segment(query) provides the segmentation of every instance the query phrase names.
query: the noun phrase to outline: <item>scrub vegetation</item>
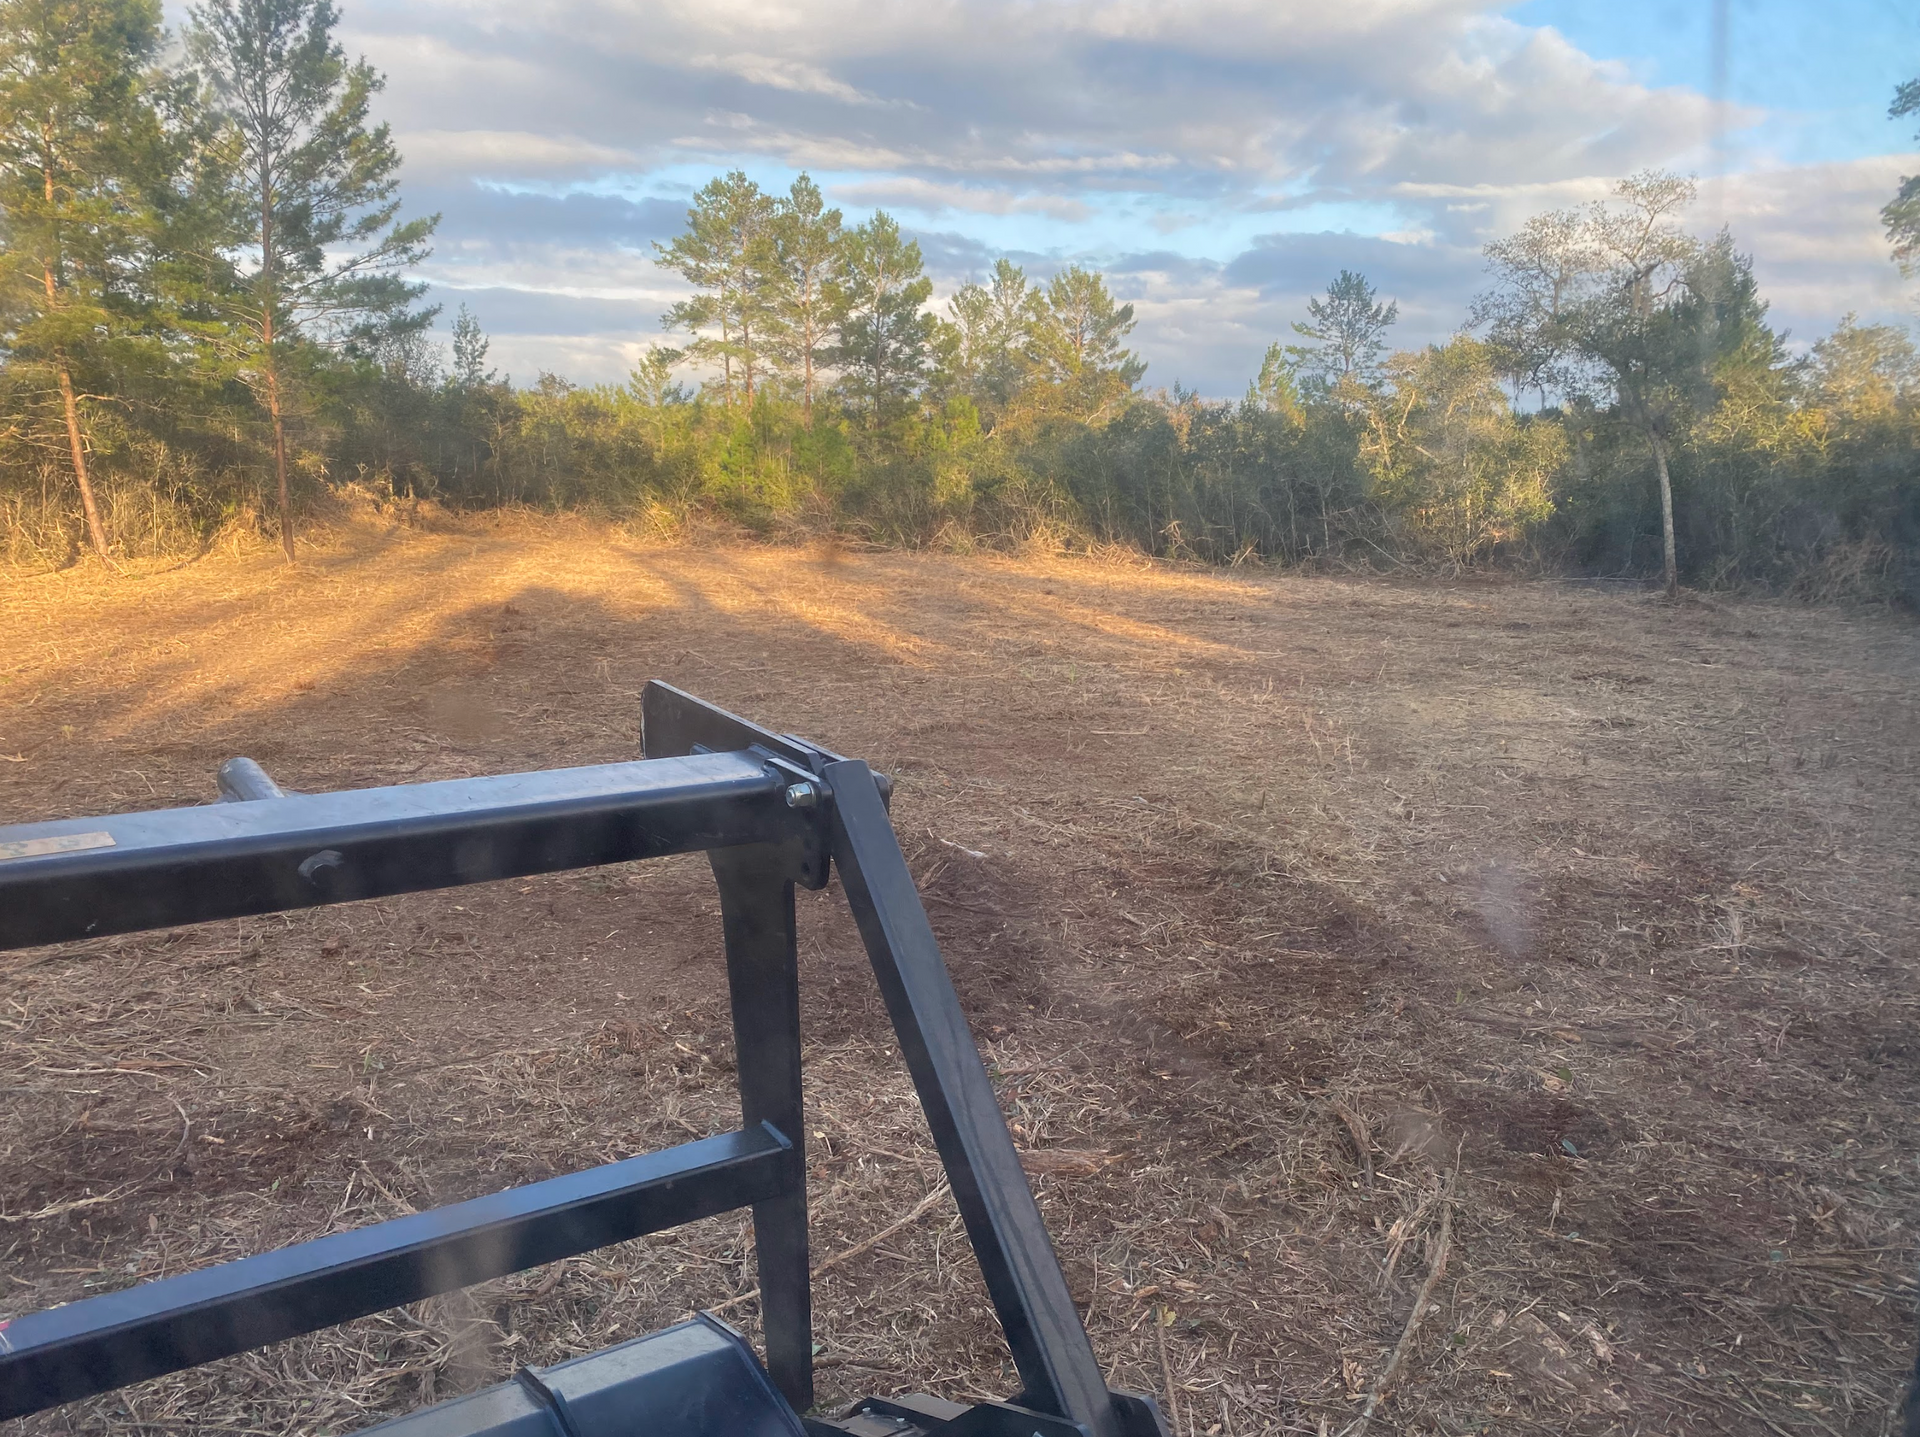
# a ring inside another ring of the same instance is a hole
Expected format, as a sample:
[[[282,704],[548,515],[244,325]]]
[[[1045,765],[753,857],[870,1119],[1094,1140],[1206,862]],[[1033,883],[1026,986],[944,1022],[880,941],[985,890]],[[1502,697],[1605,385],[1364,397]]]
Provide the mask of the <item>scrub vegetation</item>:
[[[0,212],[6,217],[0,371],[0,559],[19,567],[62,566],[88,550],[111,566],[194,554],[223,534],[275,536],[292,559],[300,524],[347,490],[400,504],[590,510],[659,533],[721,525],[764,536],[837,533],[895,547],[1119,544],[1165,558],[1456,571],[1485,565],[1884,601],[1920,596],[1920,359],[1904,330],[1851,320],[1798,353],[1775,331],[1737,238],[1690,231],[1691,180],[1655,171],[1623,179],[1608,202],[1539,216],[1488,249],[1488,286],[1446,344],[1394,352],[1395,308],[1360,274],[1342,271],[1234,401],[1145,387],[1148,359],[1128,347],[1135,311],[1106,276],[1076,264],[1034,277],[1007,259],[936,304],[919,248],[885,212],[850,220],[804,174],[779,195],[735,171],[712,179],[656,259],[689,287],[663,319],[677,344],[645,348],[626,384],[579,386],[553,373],[515,384],[489,368],[483,324],[463,307],[443,350],[415,267],[429,252],[435,218],[403,215],[397,148],[369,111],[384,79],[340,49],[328,0],[206,0],[168,52],[157,0],[6,0],[0,7]],[[1885,209],[1893,261],[1914,263],[1918,201],[1910,178]],[[1920,105],[1912,83],[1894,97],[1896,117]]]

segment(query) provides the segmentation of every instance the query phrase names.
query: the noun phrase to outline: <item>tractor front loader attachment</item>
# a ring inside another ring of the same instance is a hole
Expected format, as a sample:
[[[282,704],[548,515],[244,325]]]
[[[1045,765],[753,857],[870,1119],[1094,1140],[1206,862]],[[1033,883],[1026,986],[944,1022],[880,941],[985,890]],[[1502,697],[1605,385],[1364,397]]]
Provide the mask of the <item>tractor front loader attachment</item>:
[[[251,759],[222,765],[217,804],[0,828],[0,951],[704,850],[719,886],[741,1104],[738,1130],[20,1317],[0,1326],[0,1418],[20,1416],[729,1210],[752,1208],[765,1359],[728,1326],[707,1316],[389,1421],[388,1437],[774,1437],[1166,1437],[1152,1400],[1106,1387],[888,817],[889,784],[862,762],[768,731],[656,681],[643,692],[643,760],[608,765],[329,793],[286,793]],[[795,888],[822,889],[836,866],[1022,1385],[1009,1401],[962,1405],[918,1395],[868,1399],[837,1415],[814,1414]]]

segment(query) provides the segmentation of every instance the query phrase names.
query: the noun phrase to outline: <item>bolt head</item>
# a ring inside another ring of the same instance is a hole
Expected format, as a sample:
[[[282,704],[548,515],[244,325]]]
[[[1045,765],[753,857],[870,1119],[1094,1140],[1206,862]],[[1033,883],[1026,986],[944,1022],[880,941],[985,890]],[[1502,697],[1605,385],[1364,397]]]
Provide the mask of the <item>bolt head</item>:
[[[814,807],[818,801],[819,794],[817,788],[810,783],[800,782],[790,785],[785,791],[785,801],[789,807],[797,809],[806,809]]]

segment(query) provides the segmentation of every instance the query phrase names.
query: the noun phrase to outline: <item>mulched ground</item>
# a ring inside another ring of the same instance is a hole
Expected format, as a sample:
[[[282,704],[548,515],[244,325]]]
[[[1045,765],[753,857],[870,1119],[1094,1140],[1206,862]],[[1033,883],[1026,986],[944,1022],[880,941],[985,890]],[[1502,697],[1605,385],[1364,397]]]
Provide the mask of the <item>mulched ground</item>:
[[[290,788],[338,788],[634,757],[640,683],[656,676],[896,774],[896,821],[1111,1380],[1170,1398],[1182,1436],[1352,1430],[1420,1432],[1886,1433],[1913,1343],[1920,1039],[1915,1038],[1920,632],[1903,618],[1535,583],[1392,583],[1071,559],[644,547],[582,524],[521,520],[416,530],[352,527],[293,571],[245,554],[124,580],[86,572],[0,579],[0,819],[13,821],[209,801],[219,761],[246,752]],[[0,1316],[713,1132],[737,1119],[712,880],[691,858],[7,955],[0,1019]],[[1005,1395],[1015,1385],[843,904],[836,891],[802,897],[815,1254],[824,1261],[914,1217],[821,1277],[816,1295],[822,1391]],[[743,1220],[729,1216],[37,1417],[22,1432],[335,1432],[713,1307],[753,1331],[751,1252]]]

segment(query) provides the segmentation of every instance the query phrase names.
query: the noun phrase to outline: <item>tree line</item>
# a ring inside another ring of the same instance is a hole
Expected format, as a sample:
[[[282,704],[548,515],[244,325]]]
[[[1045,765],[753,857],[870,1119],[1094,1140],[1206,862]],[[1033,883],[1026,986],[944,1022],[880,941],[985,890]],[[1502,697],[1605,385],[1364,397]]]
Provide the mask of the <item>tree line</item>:
[[[1920,360],[1905,330],[1849,320],[1794,356],[1731,236],[1690,231],[1691,180],[1655,171],[1622,181],[1608,201],[1536,217],[1487,249],[1489,283],[1446,343],[1395,351],[1396,307],[1361,274],[1343,271],[1269,352],[1240,400],[1141,389],[1147,363],[1127,346],[1136,317],[1098,271],[1072,264],[1040,278],[1005,258],[936,305],[919,247],[884,211],[851,222],[806,174],[775,194],[735,171],[695,194],[683,232],[655,250],[688,291],[623,385],[576,386],[551,373],[516,385],[489,368],[487,335],[463,306],[443,349],[414,266],[426,256],[436,217],[403,217],[393,139],[369,114],[382,77],[342,52],[329,0],[209,0],[191,11],[171,65],[154,0],[0,0],[0,534],[13,564],[67,563],[88,547],[104,562],[189,550],[234,527],[275,533],[292,558],[299,514],[349,488],[384,502],[589,507],[638,525],[672,530],[707,515],[766,534],[840,528],[889,544],[1116,543],[1199,560],[1471,567],[1490,563],[1823,594],[1920,599]],[[1885,207],[1894,261],[1920,266],[1920,176]],[[1918,80],[1895,95],[1895,118],[1920,113]]]
[[[647,363],[668,368],[690,360],[717,374],[707,387],[722,406],[752,408],[759,400],[798,400],[802,425],[812,428],[817,400],[829,398],[868,430],[879,430],[927,403],[963,394],[999,413],[1020,393],[1084,422],[1098,422],[1130,397],[1147,366],[1121,343],[1134,326],[1133,306],[1116,304],[1101,273],[1069,265],[1044,284],[1031,283],[1020,268],[1002,258],[988,282],[963,284],[941,314],[927,310],[932,291],[919,248],[883,210],[857,226],[826,204],[816,183],[803,172],[785,195],[770,195],[738,170],[713,180],[695,195],[683,234],[656,249],[659,263],[682,276],[695,293],[662,316],[665,330],[689,335],[685,348],[655,347]]]

